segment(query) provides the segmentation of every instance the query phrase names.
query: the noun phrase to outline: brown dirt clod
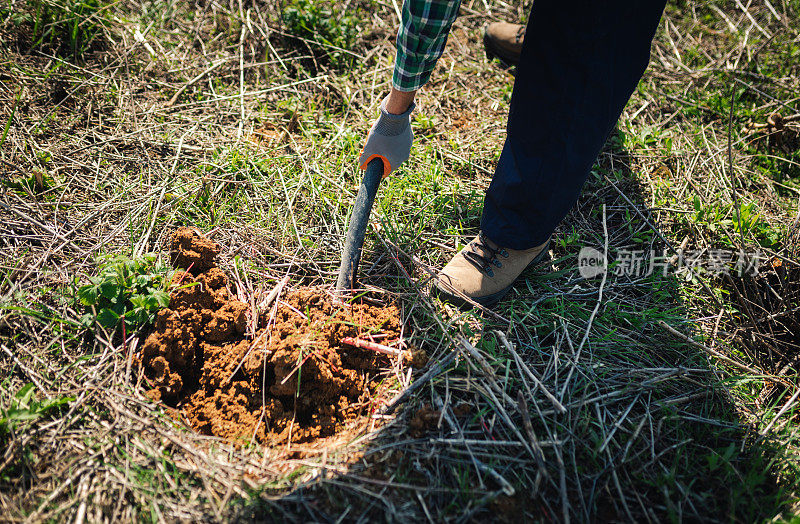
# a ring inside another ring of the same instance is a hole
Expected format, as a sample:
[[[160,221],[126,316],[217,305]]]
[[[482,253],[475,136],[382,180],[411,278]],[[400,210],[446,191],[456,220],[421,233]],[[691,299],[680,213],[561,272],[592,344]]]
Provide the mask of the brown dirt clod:
[[[430,404],[424,403],[416,412],[409,422],[409,432],[413,437],[418,438],[437,427],[442,416],[441,410],[434,410]]]
[[[250,308],[231,294],[225,273],[214,264],[220,249],[218,245],[189,228],[181,228],[173,235],[171,256],[175,266],[191,269],[175,273],[169,308],[160,311],[138,358],[150,387],[147,396],[176,408],[198,432],[240,442],[257,441],[272,444],[288,441],[303,442],[331,435],[372,412],[377,407],[375,400],[380,393],[380,380],[390,363],[388,357],[371,351],[340,344],[341,338],[381,332],[383,340],[398,339],[400,331],[399,312],[395,306],[377,307],[361,303],[337,304],[321,289],[303,288],[289,292],[281,298],[271,329],[262,328],[249,338],[245,334]],[[425,357],[424,352],[415,351],[411,360],[416,363]],[[270,315],[264,314],[258,325],[267,326]]]
[[[171,262],[177,268],[187,269],[196,275],[202,272],[216,267],[215,261],[220,252],[220,246],[212,241],[199,234],[195,229],[187,227],[181,227],[172,236],[170,248]]]

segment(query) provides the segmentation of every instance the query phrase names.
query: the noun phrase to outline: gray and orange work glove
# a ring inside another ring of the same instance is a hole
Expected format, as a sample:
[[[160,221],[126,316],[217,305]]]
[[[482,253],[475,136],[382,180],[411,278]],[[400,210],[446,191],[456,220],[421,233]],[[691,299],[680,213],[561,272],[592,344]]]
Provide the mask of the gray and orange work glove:
[[[413,138],[413,134],[410,123],[410,115],[416,106],[413,102],[403,114],[395,115],[387,112],[385,108],[385,99],[380,106],[380,115],[378,119],[373,125],[369,133],[361,155],[359,159],[359,163],[362,170],[366,169],[367,164],[375,158],[380,158],[384,165],[383,178],[387,176],[409,158]]]

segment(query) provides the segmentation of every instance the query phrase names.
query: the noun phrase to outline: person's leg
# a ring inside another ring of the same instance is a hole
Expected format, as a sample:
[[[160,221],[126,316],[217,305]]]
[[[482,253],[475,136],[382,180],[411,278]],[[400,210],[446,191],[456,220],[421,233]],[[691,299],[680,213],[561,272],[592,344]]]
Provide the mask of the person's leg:
[[[546,254],[546,242],[577,199],[591,167],[649,61],[650,44],[666,0],[614,0],[609,2],[554,0],[535,0],[526,32],[511,102],[506,141],[494,176],[485,198],[480,235],[474,239],[441,270],[433,291],[446,300],[464,305],[474,301],[488,307],[502,298],[523,270]]]
[[[590,1],[534,0],[511,100],[506,141],[492,181],[485,198],[481,227],[483,233],[497,245],[515,250],[526,250],[545,242],[576,201],[592,165],[648,64],[651,43],[666,0],[645,0],[601,2]]]

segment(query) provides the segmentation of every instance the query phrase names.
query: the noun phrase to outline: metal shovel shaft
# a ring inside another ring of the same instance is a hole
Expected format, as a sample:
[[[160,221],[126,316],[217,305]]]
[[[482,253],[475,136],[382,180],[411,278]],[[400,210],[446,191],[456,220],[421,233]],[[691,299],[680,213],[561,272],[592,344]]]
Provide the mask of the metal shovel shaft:
[[[355,287],[355,278],[360,259],[369,218],[379,184],[383,176],[383,161],[377,157],[368,164],[357,194],[347,230],[340,268],[336,286],[336,290],[340,292],[349,291]]]

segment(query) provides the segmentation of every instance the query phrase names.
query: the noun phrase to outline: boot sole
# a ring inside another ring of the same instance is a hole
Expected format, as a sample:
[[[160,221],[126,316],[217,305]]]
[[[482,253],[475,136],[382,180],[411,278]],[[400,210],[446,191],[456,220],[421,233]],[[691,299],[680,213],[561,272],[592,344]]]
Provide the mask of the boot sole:
[[[460,308],[466,308],[468,309],[474,307],[471,303],[456,295],[450,293],[440,288],[435,283],[432,289],[432,293],[442,300],[450,303]],[[485,307],[490,308],[499,302],[510,291],[517,279],[515,279],[511,284],[499,291],[489,295],[481,297],[469,297],[475,302]],[[549,249],[550,241],[549,241],[542,250],[523,270],[520,275],[529,269],[543,262],[545,258],[549,256]]]

